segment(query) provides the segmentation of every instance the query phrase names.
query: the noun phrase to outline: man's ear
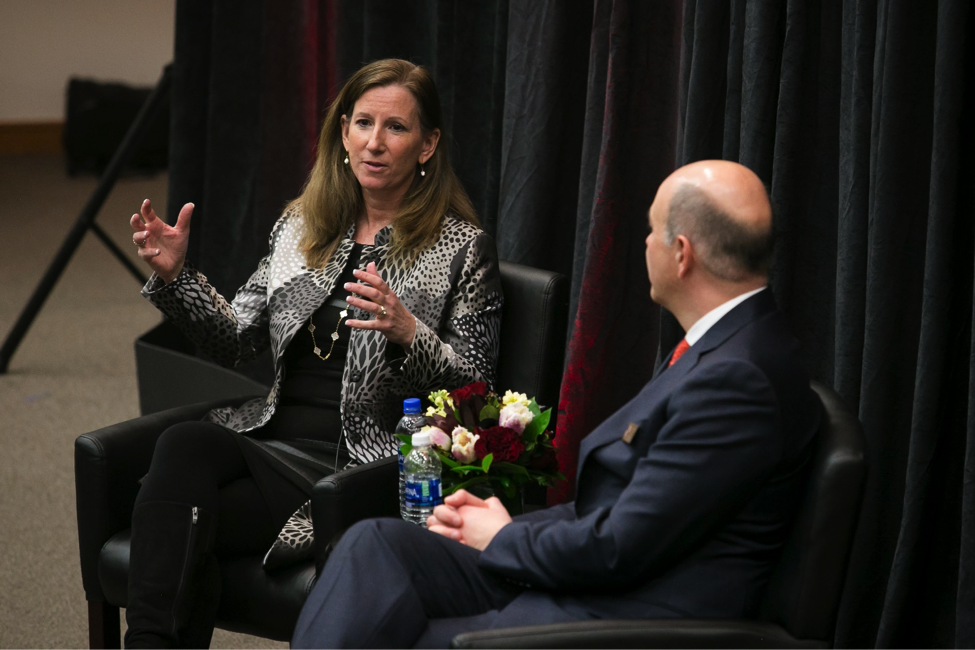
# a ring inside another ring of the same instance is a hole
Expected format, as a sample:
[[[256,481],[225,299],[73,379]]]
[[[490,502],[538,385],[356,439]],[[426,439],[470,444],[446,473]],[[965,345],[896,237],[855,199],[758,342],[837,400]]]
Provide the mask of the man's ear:
[[[695,253],[691,242],[683,235],[678,235],[675,241],[675,260],[677,267],[678,277],[683,279],[691,270],[695,263]]]

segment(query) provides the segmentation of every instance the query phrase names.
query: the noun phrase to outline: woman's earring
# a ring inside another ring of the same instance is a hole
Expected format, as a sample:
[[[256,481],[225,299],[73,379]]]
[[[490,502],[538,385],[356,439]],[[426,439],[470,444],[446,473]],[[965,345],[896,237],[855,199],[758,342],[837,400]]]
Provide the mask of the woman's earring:
[[[344,164],[348,165],[349,164],[349,160],[348,153],[346,150],[346,155],[344,160]]]
[[[421,177],[424,177],[425,175],[425,171],[421,162],[420,167],[420,173]]]

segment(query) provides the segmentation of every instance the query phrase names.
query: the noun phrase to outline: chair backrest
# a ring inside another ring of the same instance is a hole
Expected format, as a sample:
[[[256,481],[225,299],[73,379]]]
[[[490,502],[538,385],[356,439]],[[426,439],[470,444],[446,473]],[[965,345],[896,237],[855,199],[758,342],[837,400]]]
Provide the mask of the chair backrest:
[[[568,317],[568,281],[562,274],[502,261],[499,266],[504,297],[497,389],[524,392],[530,397],[534,396],[540,405],[557,408],[562,375]]]
[[[781,626],[797,639],[815,639],[832,645],[837,611],[845,579],[848,560],[857,523],[866,472],[865,439],[860,421],[832,389],[814,381],[812,386],[824,405],[824,417],[813,454],[807,488],[789,539],[771,579],[762,610],[762,618]]]

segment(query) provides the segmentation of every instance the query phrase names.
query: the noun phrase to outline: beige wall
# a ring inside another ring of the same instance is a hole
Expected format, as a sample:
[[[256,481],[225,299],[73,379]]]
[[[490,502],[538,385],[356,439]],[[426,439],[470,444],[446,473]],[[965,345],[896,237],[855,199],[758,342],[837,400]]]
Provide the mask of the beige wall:
[[[164,65],[172,60],[175,0],[0,0],[0,122],[25,122],[63,119],[67,81],[71,76],[149,86],[156,84]]]

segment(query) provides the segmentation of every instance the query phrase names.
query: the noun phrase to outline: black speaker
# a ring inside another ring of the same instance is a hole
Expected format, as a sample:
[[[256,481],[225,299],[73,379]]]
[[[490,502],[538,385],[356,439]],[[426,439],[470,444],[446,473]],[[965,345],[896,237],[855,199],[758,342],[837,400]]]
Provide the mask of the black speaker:
[[[68,83],[64,143],[68,174],[90,173],[100,175],[117,149],[136,116],[152,91],[151,87],[143,88],[114,83],[107,83],[71,78]],[[169,110],[169,98],[166,96],[162,110],[129,163],[129,170],[141,173],[151,173],[166,169],[168,164]]]

